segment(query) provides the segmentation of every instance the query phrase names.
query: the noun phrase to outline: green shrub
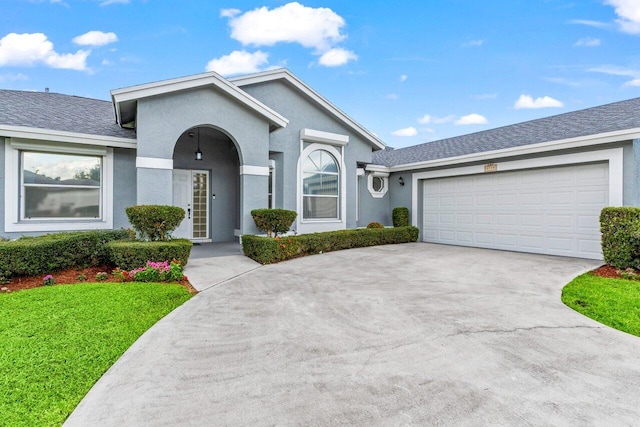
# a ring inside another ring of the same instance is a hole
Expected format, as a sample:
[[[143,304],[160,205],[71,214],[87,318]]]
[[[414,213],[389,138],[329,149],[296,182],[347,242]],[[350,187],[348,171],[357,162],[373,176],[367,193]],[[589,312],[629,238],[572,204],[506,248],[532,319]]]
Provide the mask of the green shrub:
[[[0,276],[7,278],[15,276],[40,275],[75,267],[86,267],[109,263],[109,254],[105,246],[108,242],[126,239],[129,237],[126,230],[110,230],[106,231],[72,232],[51,234],[34,237],[25,237],[12,241],[0,242]]]
[[[410,227],[382,228],[377,228],[346,230],[290,236],[281,238],[272,238],[249,235],[242,235],[242,241],[243,251],[245,255],[262,264],[276,263],[281,261],[306,255],[346,249],[386,244],[417,242],[419,231],[417,227]]]
[[[251,211],[251,214],[258,229],[266,232],[268,237],[274,236],[278,236],[279,233],[285,233],[289,231],[291,226],[296,219],[297,213],[294,211],[282,209],[256,209]]]
[[[605,262],[619,269],[623,269],[640,266],[640,208],[630,207],[606,207],[601,211],[600,220],[600,228],[602,235],[602,249]]]
[[[132,226],[138,233],[141,240],[160,241],[165,241],[171,239],[171,232],[178,227],[185,216],[185,211],[180,207],[164,205],[139,205],[126,208],[126,213]]]
[[[147,265],[147,261],[158,262],[176,260],[180,261],[186,267],[192,245],[191,241],[187,239],[175,239],[170,241],[153,241],[149,242],[137,241],[117,241],[111,242],[107,245],[111,262],[120,269],[125,270],[132,270]]]
[[[374,229],[385,228],[383,227],[385,226],[378,222],[369,222],[371,223],[367,224],[366,228],[370,229]]]
[[[410,225],[409,214],[409,209],[406,207],[397,207],[392,210],[392,222],[394,227],[404,227]]]

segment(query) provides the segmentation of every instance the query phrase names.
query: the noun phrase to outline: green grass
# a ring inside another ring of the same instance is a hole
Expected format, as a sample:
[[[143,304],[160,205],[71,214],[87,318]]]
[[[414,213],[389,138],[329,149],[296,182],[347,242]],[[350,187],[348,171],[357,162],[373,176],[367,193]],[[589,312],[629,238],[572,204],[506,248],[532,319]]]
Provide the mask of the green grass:
[[[138,337],[161,318],[192,297],[183,287],[176,285],[145,283],[89,283],[80,285],[59,285],[0,295],[0,426],[60,426],[92,386]]]
[[[566,305],[590,318],[619,330],[635,335],[640,337],[640,282],[621,279],[604,278],[587,273],[576,278],[564,287],[562,293],[562,300]]]

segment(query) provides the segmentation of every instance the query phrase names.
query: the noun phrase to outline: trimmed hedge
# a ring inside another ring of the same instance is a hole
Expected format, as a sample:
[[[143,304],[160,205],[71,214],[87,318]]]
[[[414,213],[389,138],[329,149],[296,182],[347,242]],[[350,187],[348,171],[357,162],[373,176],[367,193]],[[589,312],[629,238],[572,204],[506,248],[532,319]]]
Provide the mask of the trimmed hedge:
[[[630,207],[606,207],[601,211],[600,220],[600,228],[602,235],[602,249],[605,262],[619,269],[625,269],[631,267],[637,268],[640,267],[640,208]]]
[[[171,236],[171,232],[177,228],[185,216],[185,210],[179,207],[166,205],[138,205],[127,207],[125,211],[132,226],[139,234],[140,239],[154,241],[167,241]]]
[[[377,229],[384,228],[384,225],[378,222],[373,221],[375,222],[371,222],[365,227],[368,229]]]
[[[34,237],[23,237],[17,240],[0,242],[0,276],[8,279],[14,276],[40,275],[75,267],[86,267],[109,263],[109,253],[105,245],[109,242],[129,239],[129,233],[123,229],[119,230],[57,233]]]
[[[258,229],[267,233],[268,237],[274,236],[278,236],[279,233],[285,233],[289,231],[291,226],[297,217],[297,213],[295,211],[282,209],[255,209],[250,212]]]
[[[320,233],[306,234],[276,238],[272,238],[250,235],[242,235],[242,241],[243,251],[246,256],[262,264],[276,263],[285,260],[307,255],[346,249],[379,245],[415,242],[418,238],[419,231],[417,227],[410,226],[393,228],[344,230]]]
[[[409,214],[409,209],[406,207],[397,207],[392,210],[392,222],[394,227],[404,227],[410,225]]]
[[[192,246],[192,242],[187,239],[176,239],[169,241],[154,241],[150,242],[136,241],[118,241],[110,242],[107,246],[110,256],[110,260],[114,265],[123,270],[132,270],[147,265],[147,261],[157,262],[168,261],[175,259],[181,262],[183,266],[187,265],[188,260]]]

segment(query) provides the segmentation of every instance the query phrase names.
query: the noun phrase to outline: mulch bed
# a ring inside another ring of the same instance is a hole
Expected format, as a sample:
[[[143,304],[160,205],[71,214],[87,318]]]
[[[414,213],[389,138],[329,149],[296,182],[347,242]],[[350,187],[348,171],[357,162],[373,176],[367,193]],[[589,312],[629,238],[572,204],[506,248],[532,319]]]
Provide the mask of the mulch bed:
[[[594,275],[607,278],[621,278],[621,276],[619,270],[614,267],[608,265],[604,265],[590,272]]]
[[[107,266],[96,266],[98,267],[80,268],[73,268],[57,272],[51,274],[54,278],[55,284],[81,284],[87,282],[100,282],[96,278],[96,274],[103,272],[108,274],[107,279],[102,282],[109,283],[120,282],[110,273],[113,269]],[[44,286],[43,278],[47,275],[38,275],[36,276],[14,277],[6,284],[0,284],[0,292],[3,293],[35,288],[37,287]],[[196,289],[186,280],[177,283],[186,288],[189,292],[193,294],[197,293]],[[81,275],[85,276],[85,280],[78,280]],[[125,281],[122,285],[126,285]]]

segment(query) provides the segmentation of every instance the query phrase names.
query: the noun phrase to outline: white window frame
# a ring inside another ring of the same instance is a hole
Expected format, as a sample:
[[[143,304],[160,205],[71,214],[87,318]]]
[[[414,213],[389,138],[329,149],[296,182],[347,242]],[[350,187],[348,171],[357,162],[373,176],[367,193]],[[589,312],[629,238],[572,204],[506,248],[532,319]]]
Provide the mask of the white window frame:
[[[298,225],[298,233],[306,233],[346,229],[346,170],[343,152],[344,146],[343,141],[337,141],[335,145],[324,143],[311,143],[304,147],[305,141],[301,139],[301,153],[298,160],[297,189],[298,194],[297,201],[297,210],[299,214]],[[331,154],[335,159],[338,165],[339,173],[338,218],[332,219],[305,219],[303,216],[303,175],[302,166],[304,161],[312,152],[317,150],[324,150]]]
[[[108,229],[113,229],[113,148],[108,147],[32,141],[13,138],[6,138],[5,143],[5,208],[5,232],[45,232],[66,231]],[[101,219],[56,218],[52,219],[21,219],[24,210],[20,195],[22,183],[21,178],[21,151],[43,152],[47,153],[101,156],[102,160]]]
[[[388,187],[389,183],[388,181],[389,173],[383,172],[374,171],[369,173],[367,179],[367,186],[369,192],[373,198],[383,198],[388,191]],[[378,178],[382,180],[384,186],[378,191],[376,191],[373,184],[374,178]]]

